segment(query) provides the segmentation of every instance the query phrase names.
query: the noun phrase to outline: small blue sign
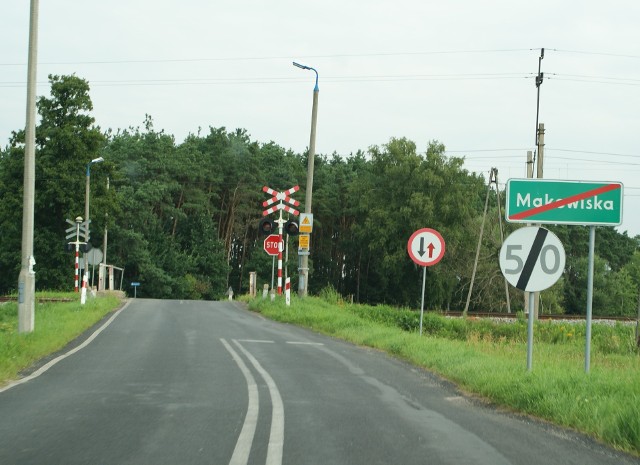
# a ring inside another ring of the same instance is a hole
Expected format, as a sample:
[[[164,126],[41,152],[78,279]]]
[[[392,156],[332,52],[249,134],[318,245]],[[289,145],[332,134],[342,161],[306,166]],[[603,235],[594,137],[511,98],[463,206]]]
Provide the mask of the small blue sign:
[[[138,282],[132,282],[131,285],[132,287],[136,287],[140,286],[140,283]]]

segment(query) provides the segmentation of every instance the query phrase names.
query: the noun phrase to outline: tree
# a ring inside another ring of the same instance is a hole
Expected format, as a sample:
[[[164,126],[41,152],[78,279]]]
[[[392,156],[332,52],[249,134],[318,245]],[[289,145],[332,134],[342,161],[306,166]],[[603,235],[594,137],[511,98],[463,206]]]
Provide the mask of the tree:
[[[90,160],[96,157],[105,140],[89,111],[93,109],[87,81],[74,76],[49,76],[51,97],[38,97],[37,108],[41,118],[36,130],[36,170],[34,224],[34,255],[36,259],[36,289],[59,289],[72,287],[71,274],[74,259],[64,252],[65,218],[73,219],[84,212],[85,167]],[[3,199],[3,207],[0,211],[0,222],[8,228],[2,231],[15,231],[15,224],[21,224],[22,202],[22,170],[19,166],[24,166],[24,130],[12,133],[9,146],[2,156],[0,175],[0,194]],[[14,234],[0,245],[0,258],[2,269],[15,270],[20,261],[20,234]],[[15,278],[4,272],[0,282],[0,293],[15,287]]]

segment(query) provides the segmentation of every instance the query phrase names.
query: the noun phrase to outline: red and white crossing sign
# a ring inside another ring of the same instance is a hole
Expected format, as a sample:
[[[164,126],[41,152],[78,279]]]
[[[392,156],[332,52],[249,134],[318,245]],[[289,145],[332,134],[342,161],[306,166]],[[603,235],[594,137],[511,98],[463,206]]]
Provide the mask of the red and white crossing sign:
[[[408,241],[407,250],[412,260],[417,264],[425,267],[437,264],[442,258],[445,252],[445,242],[441,234],[436,230],[429,228],[423,228],[414,232]]]
[[[299,190],[299,186],[297,185],[285,191],[279,192],[266,186],[263,187],[262,191],[272,196],[272,198],[263,202],[263,207],[267,207],[278,202],[277,204],[263,211],[263,216],[266,216],[279,210],[283,210],[296,216],[299,216],[299,211],[285,204],[284,201],[296,207],[300,205],[299,201],[295,200],[289,196],[291,195]]]
[[[282,239],[280,235],[276,234],[271,234],[265,238],[263,247],[265,251],[268,255],[275,256],[281,251],[282,245]]]

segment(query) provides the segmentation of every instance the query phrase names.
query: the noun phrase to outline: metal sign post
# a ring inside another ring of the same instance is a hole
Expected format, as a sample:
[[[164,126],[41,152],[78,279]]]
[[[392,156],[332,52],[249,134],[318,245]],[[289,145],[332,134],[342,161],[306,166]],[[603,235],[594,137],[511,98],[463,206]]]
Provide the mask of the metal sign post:
[[[410,258],[418,265],[423,267],[422,293],[420,319],[419,334],[422,335],[424,309],[426,274],[426,267],[437,264],[443,257],[445,252],[445,242],[441,234],[436,230],[429,228],[423,228],[414,232],[408,241],[407,248]]]
[[[527,341],[527,370],[532,371],[533,341],[534,311],[535,292],[541,291],[550,287],[557,281],[564,271],[565,261],[565,252],[561,242],[553,233],[543,227],[526,227],[517,230],[506,238],[500,251],[500,267],[503,274],[509,283],[516,288],[529,293],[529,307]]]
[[[132,282],[131,285],[134,289],[134,298],[137,298],[137,287],[141,286],[140,285],[140,282]]]
[[[591,225],[589,235],[589,252],[588,265],[587,288],[586,318],[585,349],[585,374],[590,372],[591,331],[592,327],[592,312],[593,290],[595,243],[595,227]]]

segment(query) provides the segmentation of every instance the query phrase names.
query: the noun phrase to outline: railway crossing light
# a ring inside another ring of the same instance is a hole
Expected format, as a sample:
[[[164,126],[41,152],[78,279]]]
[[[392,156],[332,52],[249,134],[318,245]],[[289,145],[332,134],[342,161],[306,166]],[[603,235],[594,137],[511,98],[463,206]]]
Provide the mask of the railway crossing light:
[[[294,220],[290,220],[285,223],[284,228],[285,233],[289,235],[290,236],[295,236],[299,235],[299,227],[298,223]]]
[[[259,230],[260,234],[267,236],[276,232],[276,227],[275,222],[267,218],[264,218],[260,221],[259,226]]]

